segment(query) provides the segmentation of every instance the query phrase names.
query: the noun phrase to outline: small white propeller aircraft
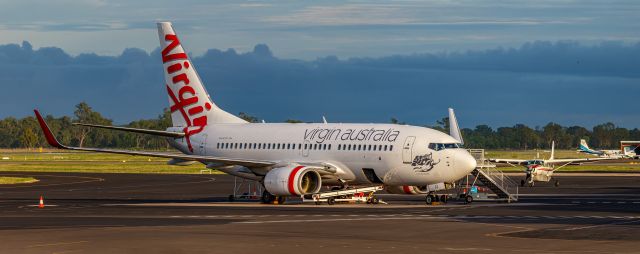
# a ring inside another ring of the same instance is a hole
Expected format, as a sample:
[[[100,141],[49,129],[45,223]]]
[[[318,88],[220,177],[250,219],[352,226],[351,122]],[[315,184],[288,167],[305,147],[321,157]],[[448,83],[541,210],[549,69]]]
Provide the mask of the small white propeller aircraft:
[[[389,193],[424,195],[432,199],[433,185],[444,186],[448,183],[453,183],[470,173],[476,166],[476,161],[461,145],[463,141],[453,110],[449,109],[451,136],[433,129],[408,125],[328,123],[325,118],[322,123],[249,123],[219,108],[205,89],[189,57],[169,22],[160,22],[158,28],[164,73],[173,126],[165,130],[153,130],[97,125],[85,123],[80,125],[166,137],[169,143],[181,153],[165,153],[95,148],[73,147],[60,144],[36,109],[35,113],[49,145],[62,149],[170,158],[169,165],[187,165],[198,162],[231,175],[260,182],[264,185],[263,202],[269,203],[278,198],[280,204],[285,196],[297,196],[318,193],[324,187],[348,188],[352,185],[384,185]],[[311,102],[315,98],[306,98]]]
[[[525,186],[527,183],[531,188],[536,181],[539,182],[549,182],[555,170],[557,170],[570,164],[574,164],[584,162],[589,162],[609,159],[611,158],[587,158],[565,159],[555,159],[554,155],[555,153],[555,141],[552,141],[551,154],[548,160],[540,159],[538,154],[538,158],[530,160],[508,159],[489,159],[489,161],[497,163],[505,163],[511,165],[521,165],[525,166],[525,179],[521,180],[521,186]],[[557,179],[554,184],[557,188],[560,183]]]
[[[577,152],[580,152],[588,154],[596,155],[600,157],[612,158],[621,159],[626,157],[630,157],[630,156],[623,154],[625,153],[621,150],[596,150],[589,147],[586,140],[585,139],[581,139],[578,148]]]

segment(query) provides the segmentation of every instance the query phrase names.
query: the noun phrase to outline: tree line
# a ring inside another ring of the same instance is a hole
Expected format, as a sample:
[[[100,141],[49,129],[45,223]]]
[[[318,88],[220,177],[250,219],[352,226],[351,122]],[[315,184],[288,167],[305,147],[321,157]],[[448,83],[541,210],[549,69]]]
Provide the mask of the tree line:
[[[619,148],[620,140],[640,140],[640,132],[639,128],[629,129],[620,127],[610,122],[597,125],[590,129],[579,126],[563,126],[552,122],[542,127],[531,128],[523,124],[517,124],[511,127],[501,127],[494,129],[487,125],[479,125],[474,128],[465,128],[461,130],[465,141],[465,147],[470,148],[499,149],[549,149],[552,141],[556,141],[556,147],[560,149],[576,149],[580,139],[586,139],[591,146],[604,149]],[[100,113],[95,111],[86,102],[82,102],[76,105],[73,117],[63,116],[58,118],[48,115],[44,118],[60,142],[74,146],[93,147],[130,148],[144,150],[159,150],[170,149],[166,141],[161,137],[73,125],[74,122],[108,125],[112,125],[113,121],[104,117]],[[34,116],[19,119],[10,116],[0,120],[0,148],[26,148],[47,147],[46,141]],[[163,130],[171,126],[171,114],[166,108],[163,113],[152,119],[135,120],[124,127]],[[448,118],[443,118],[430,127],[448,133]],[[238,116],[250,122],[259,122],[257,117],[241,112]],[[391,124],[407,124],[391,117]],[[298,120],[289,119],[288,123],[302,123]]]

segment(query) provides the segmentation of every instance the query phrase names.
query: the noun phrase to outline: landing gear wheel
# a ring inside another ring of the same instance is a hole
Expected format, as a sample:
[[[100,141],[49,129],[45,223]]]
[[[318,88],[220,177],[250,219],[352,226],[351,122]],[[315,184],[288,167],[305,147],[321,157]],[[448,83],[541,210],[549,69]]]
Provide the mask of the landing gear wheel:
[[[434,201],[434,197],[431,195],[427,195],[425,198],[425,203],[428,205],[432,205]]]
[[[373,197],[370,199],[370,203],[373,204],[379,204],[379,199],[377,197]]]
[[[467,195],[464,200],[465,202],[465,204],[469,204],[473,202],[473,197],[471,195]]]
[[[560,185],[560,184],[559,180],[556,180],[554,184],[555,187],[559,187]]]
[[[229,195],[228,198],[229,203],[230,202],[234,202],[235,200],[235,196],[233,195]]]
[[[261,198],[261,202],[264,204],[270,204],[274,202],[276,197],[267,191],[265,191],[267,190],[263,191]]]
[[[532,181],[528,183],[529,187],[533,187],[534,185],[534,181]]]
[[[448,196],[444,194],[440,196],[440,200],[441,202],[446,204],[448,201]]]
[[[279,205],[285,204],[287,197],[285,196],[279,196],[278,198],[277,196],[277,201]]]
[[[521,187],[524,187],[526,182],[524,181],[526,180],[521,180],[520,185],[521,183]]]
[[[327,199],[327,203],[330,205],[334,205],[335,203],[335,199],[334,197],[330,197]]]

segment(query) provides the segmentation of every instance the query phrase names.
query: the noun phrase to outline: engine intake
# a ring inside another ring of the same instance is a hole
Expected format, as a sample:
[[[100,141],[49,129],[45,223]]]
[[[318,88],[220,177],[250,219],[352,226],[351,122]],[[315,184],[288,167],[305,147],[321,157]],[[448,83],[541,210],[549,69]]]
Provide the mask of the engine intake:
[[[294,195],[296,196],[315,193],[319,192],[322,185],[322,182],[320,174],[312,168],[298,165],[289,166],[271,169],[265,176],[264,181],[264,186],[268,192],[274,195]]]

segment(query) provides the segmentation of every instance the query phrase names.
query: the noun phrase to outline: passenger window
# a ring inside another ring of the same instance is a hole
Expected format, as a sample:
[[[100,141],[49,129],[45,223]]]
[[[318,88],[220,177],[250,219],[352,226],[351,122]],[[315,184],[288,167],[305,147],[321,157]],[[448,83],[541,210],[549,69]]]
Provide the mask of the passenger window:
[[[384,151],[387,151],[388,146],[386,145],[384,145]]]
[[[328,145],[328,150],[331,150],[331,144]]]
[[[389,151],[393,151],[393,145],[390,145],[390,147]]]

